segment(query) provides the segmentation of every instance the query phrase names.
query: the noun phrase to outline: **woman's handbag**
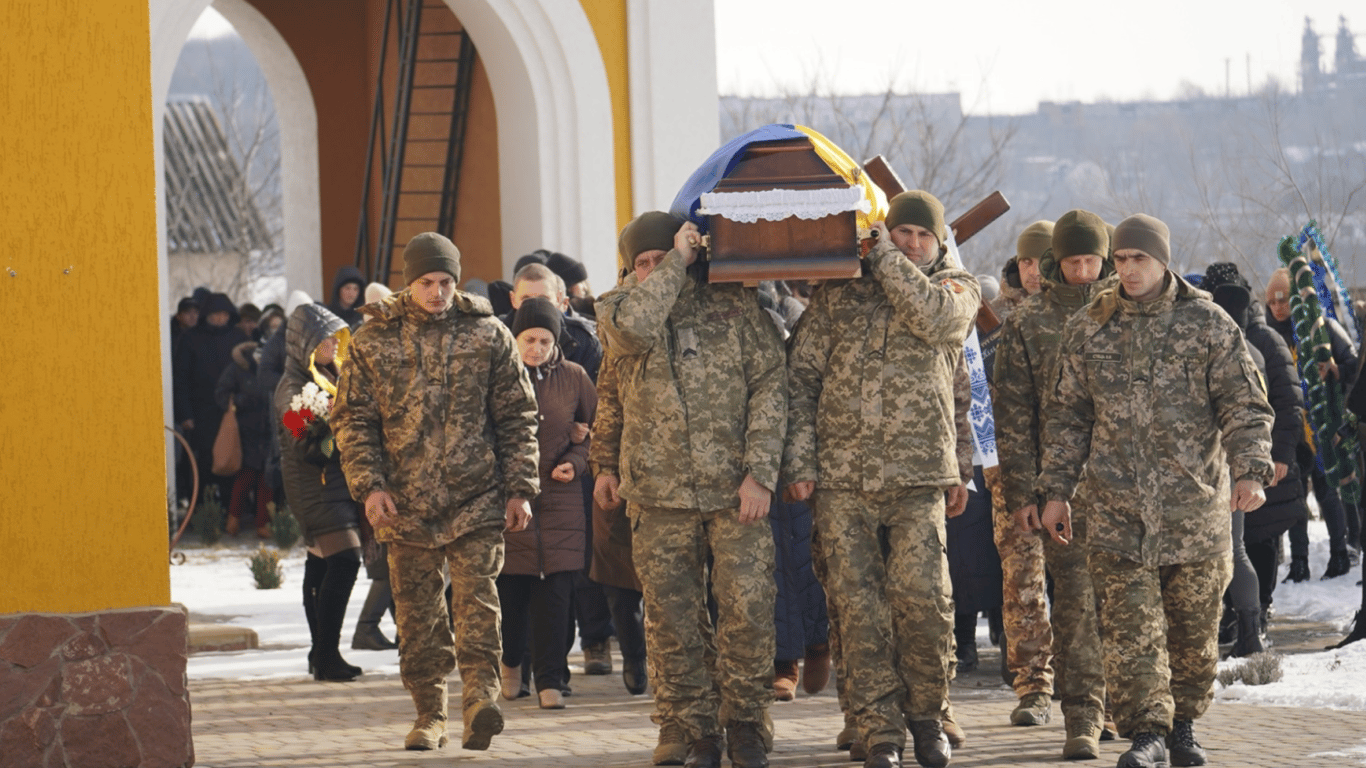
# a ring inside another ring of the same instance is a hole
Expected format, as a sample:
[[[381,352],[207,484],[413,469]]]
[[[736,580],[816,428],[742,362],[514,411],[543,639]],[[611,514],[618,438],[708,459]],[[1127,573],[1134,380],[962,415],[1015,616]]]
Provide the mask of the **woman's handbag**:
[[[239,428],[234,406],[230,406],[223,416],[212,450],[212,474],[226,478],[233,476],[241,469],[243,456]]]

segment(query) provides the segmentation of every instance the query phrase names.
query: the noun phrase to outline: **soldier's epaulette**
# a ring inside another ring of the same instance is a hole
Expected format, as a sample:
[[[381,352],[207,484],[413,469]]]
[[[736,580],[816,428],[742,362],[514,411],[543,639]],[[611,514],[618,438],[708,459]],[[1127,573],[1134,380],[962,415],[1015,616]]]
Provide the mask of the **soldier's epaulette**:
[[[475,316],[490,316],[494,314],[490,301],[482,296],[457,290],[453,301],[454,307],[463,314]]]

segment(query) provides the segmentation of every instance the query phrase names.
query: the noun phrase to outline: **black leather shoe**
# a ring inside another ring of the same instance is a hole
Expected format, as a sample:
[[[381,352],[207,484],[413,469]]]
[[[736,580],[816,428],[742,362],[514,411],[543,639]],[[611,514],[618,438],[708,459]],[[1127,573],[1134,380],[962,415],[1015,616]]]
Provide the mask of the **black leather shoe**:
[[[623,659],[622,679],[627,691],[633,695],[639,695],[645,692],[648,684],[648,680],[645,660]]]
[[[1121,756],[1117,764],[1117,768],[1170,768],[1168,756],[1163,737],[1155,733],[1143,732],[1134,735],[1130,749]]]
[[[721,749],[722,737],[718,735],[710,735],[692,742],[684,762],[684,768],[720,768],[721,758]]]
[[[900,768],[902,764],[901,757],[902,749],[892,743],[880,743],[873,746],[864,762],[864,768]]]
[[[1307,559],[1293,558],[1286,577],[1281,583],[1295,583],[1307,581],[1310,577]]]
[[[918,720],[907,722],[914,744],[914,754],[918,763],[925,768],[945,768],[949,763],[951,755],[951,746],[939,720]]]
[[[1178,720],[1174,721],[1172,730],[1166,738],[1166,745],[1169,755],[1170,764],[1175,767],[1205,766],[1207,757],[1205,751],[1196,740],[1193,734],[1193,722],[1189,720]]]
[[[767,749],[758,723],[745,721],[732,721],[727,726],[727,752],[733,768],[767,768],[769,764],[767,757]]]

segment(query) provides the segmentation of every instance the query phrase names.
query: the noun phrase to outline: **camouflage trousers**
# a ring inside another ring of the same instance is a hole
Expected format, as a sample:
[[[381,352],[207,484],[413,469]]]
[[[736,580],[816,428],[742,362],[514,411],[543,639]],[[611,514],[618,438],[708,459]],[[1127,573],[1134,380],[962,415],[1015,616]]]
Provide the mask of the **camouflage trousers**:
[[[770,526],[764,521],[743,525],[738,521],[738,508],[708,511],[645,507],[628,502],[627,513],[632,522],[636,570],[643,588],[647,653],[655,694],[654,723],[661,725],[672,722],[682,727],[689,740],[721,734],[727,721],[759,722],[767,745],[771,748],[773,728],[768,712],[773,696],[775,637],[774,610],[776,596],[774,544]],[[707,609],[708,554],[711,558],[710,585],[717,607],[717,623],[713,629]]]
[[[400,639],[400,675],[406,689],[411,693],[418,714],[445,713],[447,676],[458,666],[463,690],[462,712],[479,702],[496,700],[500,687],[500,605],[495,581],[504,561],[504,542],[501,528],[492,527],[475,530],[446,545],[432,548],[389,542],[390,581],[395,605],[397,633]],[[449,610],[444,596],[443,563],[448,563],[452,584],[452,600]]]
[[[1045,560],[1042,540],[1036,532],[1020,532],[1010,511],[1005,507],[1003,486],[999,466],[982,470],[992,494],[994,540],[1001,559],[1003,574],[1003,625],[1007,667],[1013,676],[1013,688],[1018,697],[1037,692],[1053,694],[1053,634],[1046,597]]]
[[[945,544],[944,493],[938,488],[911,488],[872,493],[818,489],[812,499],[813,515],[824,554],[827,596],[837,615],[840,652],[837,674],[846,680],[845,696],[865,744],[890,743],[905,746],[905,721],[943,718],[953,666],[953,607]]]
[[[1121,735],[1127,737],[1140,732],[1168,733],[1174,718],[1195,720],[1206,711],[1211,701],[1218,660],[1217,632],[1223,592],[1231,579],[1232,564],[1229,552],[1213,559],[1158,567],[1145,566],[1108,552],[1091,551],[1088,562],[1100,601],[1100,630],[1104,645],[1104,661],[1112,710]]]
[[[846,676],[839,669],[843,657],[840,626],[841,622],[838,607],[827,591],[828,643],[830,651],[832,668],[836,669],[835,682],[837,698],[844,720],[844,728],[858,727],[849,700],[847,688],[848,684]],[[813,574],[822,585],[829,583],[825,552],[818,527],[813,525],[811,533],[812,563]]]
[[[1042,540],[1045,560],[1054,584],[1051,618],[1053,641],[1053,669],[1057,671],[1056,692],[1061,700],[1061,707],[1066,723],[1090,721],[1098,730],[1103,726],[1106,700],[1106,678],[1097,618],[1096,597],[1089,568],[1085,521],[1084,516],[1073,514],[1073,539],[1069,545],[1058,544],[1041,531],[1033,534]]]

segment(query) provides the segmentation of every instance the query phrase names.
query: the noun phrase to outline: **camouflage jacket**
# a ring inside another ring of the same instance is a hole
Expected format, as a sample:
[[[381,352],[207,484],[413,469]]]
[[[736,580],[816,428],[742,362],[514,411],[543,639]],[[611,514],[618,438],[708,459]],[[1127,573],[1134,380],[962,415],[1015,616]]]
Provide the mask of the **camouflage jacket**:
[[[770,490],[776,488],[786,426],[787,405],[783,347],[774,324],[759,306],[755,291],[735,284],[699,284],[686,270],[680,253],[671,250],[644,282],[608,293],[596,303],[597,317],[617,374],[622,417],[619,465],[622,497],[643,506],[715,510],[738,507],[737,490],[747,474]]]
[[[786,481],[816,481],[819,487],[870,491],[920,486],[947,488],[961,484],[957,455],[954,378],[966,339],[979,308],[980,288],[970,273],[956,268],[939,269],[929,278],[889,242],[883,241],[867,256],[871,274],[852,280],[826,283],[817,289],[791,340],[789,359],[789,437],[783,469]]]
[[[1039,442],[1041,438],[1041,421],[1045,413],[1042,406],[1049,387],[1056,382],[1063,338],[1071,316],[1090,303],[1092,297],[1116,284],[1117,278],[1111,277],[1089,285],[1079,286],[1050,282],[1045,283],[1044,290],[1021,303],[1002,325],[994,363],[993,382],[993,409],[1005,507],[1011,513],[1037,501],[1034,490],[1039,470]]]
[[[603,357],[597,382],[598,407],[592,429],[593,438],[589,451],[589,464],[594,477],[605,475],[620,477],[619,456],[623,423],[623,413],[620,396],[620,374],[618,368],[619,361],[610,352],[609,343],[599,327],[599,335],[603,348]],[[598,298],[609,300],[618,288]],[[634,285],[634,275],[628,275],[629,284]]]
[[[486,299],[457,291],[452,309],[432,316],[402,291],[362,310],[373,318],[360,327],[352,343],[348,364],[344,367],[331,420],[343,458],[343,468],[353,498],[362,503],[373,490],[387,490],[398,508],[398,524],[376,530],[377,539],[438,547],[478,528],[503,526],[507,498],[533,499],[538,493],[537,407],[534,392],[510,332],[494,315]]]
[[[1141,304],[1123,297],[1119,288],[1100,292],[1084,312],[1076,314],[1063,339],[1059,378],[1046,404],[1051,413],[1044,425],[1038,493],[1046,500],[1071,500],[1083,466],[1086,470],[1081,493],[1089,546],[1153,567],[1207,559],[1230,551],[1230,479],[1250,478],[1267,485],[1273,477],[1270,433],[1273,416],[1237,325],[1207,296],[1170,272],[1162,296]]]

